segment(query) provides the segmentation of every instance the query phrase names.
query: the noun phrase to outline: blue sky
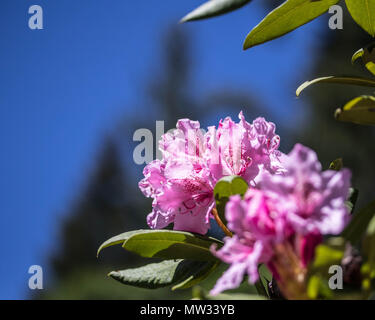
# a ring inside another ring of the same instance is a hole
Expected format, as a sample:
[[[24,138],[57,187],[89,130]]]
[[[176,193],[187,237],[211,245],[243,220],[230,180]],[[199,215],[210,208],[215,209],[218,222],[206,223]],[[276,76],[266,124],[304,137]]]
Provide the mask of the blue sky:
[[[203,1],[148,0],[144,1],[105,0],[44,0],[26,1],[2,0],[0,10],[0,139],[2,154],[0,161],[1,178],[0,183],[0,250],[0,299],[21,299],[26,297],[29,266],[35,264],[43,265],[48,251],[56,248],[57,228],[62,215],[83,182],[85,174],[102,139],[120,115],[134,113],[134,106],[142,103],[144,94],[142,85],[149,72],[158,68],[161,34],[172,24]],[[206,89],[227,83],[256,92],[269,105],[276,116],[284,119],[300,117],[301,102],[295,99],[292,87],[305,79],[310,62],[304,50],[314,49],[320,28],[315,22],[283,38],[247,51],[242,51],[242,43],[248,31],[259,22],[265,13],[258,0],[243,9],[222,17],[184,25],[189,30],[195,50],[196,65],[194,71],[195,94],[199,96],[202,83]],[[34,4],[40,5],[44,12],[44,30],[30,30],[28,26],[28,7]]]

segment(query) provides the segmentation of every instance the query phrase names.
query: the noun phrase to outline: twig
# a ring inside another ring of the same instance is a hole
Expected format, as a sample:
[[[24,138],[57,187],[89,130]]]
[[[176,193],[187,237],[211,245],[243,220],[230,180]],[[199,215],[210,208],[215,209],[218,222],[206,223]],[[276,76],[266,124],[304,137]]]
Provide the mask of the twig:
[[[225,225],[221,220],[218,214],[218,212],[216,208],[213,208],[212,211],[212,213],[216,221],[219,226],[224,232],[227,236],[232,237],[233,235],[232,233]]]

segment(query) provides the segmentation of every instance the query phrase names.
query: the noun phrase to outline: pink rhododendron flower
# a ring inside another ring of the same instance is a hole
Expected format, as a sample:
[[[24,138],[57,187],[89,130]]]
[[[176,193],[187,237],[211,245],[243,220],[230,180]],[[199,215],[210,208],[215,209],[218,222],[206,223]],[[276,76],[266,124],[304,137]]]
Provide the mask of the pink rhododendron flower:
[[[211,293],[215,295],[224,290],[236,288],[242,281],[245,274],[249,274],[249,281],[253,283],[258,279],[257,267],[261,263],[266,264],[277,279],[281,279],[281,284],[291,283],[295,286],[291,292],[299,290],[298,286],[306,274],[306,266],[314,257],[315,248],[322,240],[322,235],[340,233],[349,220],[349,213],[345,204],[349,191],[351,174],[349,170],[334,171],[330,170],[322,171],[315,152],[298,143],[284,160],[286,172],[281,175],[274,175],[264,172],[256,189],[250,188],[245,195],[243,200],[238,196],[232,196],[226,207],[226,215],[229,229],[235,233],[232,238],[225,238],[225,244],[221,249],[213,253],[225,262],[231,264],[229,268],[218,281]]]
[[[337,234],[341,232],[348,221],[350,217],[345,202],[348,196],[350,184],[351,174],[348,169],[343,169],[339,171],[329,170],[323,171],[320,163],[315,152],[308,148],[300,144],[296,144],[293,149],[283,161],[286,172],[282,177],[280,176],[266,174],[262,175],[261,189],[266,191],[269,196],[277,198],[279,209],[287,213],[286,217],[288,221],[297,232],[303,235],[318,231],[322,234]]]
[[[241,122],[235,123],[229,117],[219,123],[218,128],[210,127],[205,134],[201,131],[199,122],[186,119],[182,119],[177,122],[176,130],[163,135],[159,145],[163,158],[159,160],[154,160],[146,166],[143,173],[145,178],[140,181],[139,186],[145,196],[153,198],[153,211],[147,216],[147,222],[151,228],[163,228],[174,222],[174,229],[205,234],[210,226],[211,211],[214,206],[213,190],[217,181],[224,176],[231,175],[240,175],[250,184],[255,185],[261,172],[280,173],[282,169],[280,161],[281,153],[277,150],[280,138],[275,133],[275,125],[260,118],[256,119],[252,124],[247,123],[241,111],[239,117]]]
[[[220,122],[218,128],[210,127],[206,136],[207,142],[207,160],[211,171],[215,178],[219,180],[222,176],[235,175],[239,175],[252,185],[256,184],[257,177],[260,177],[260,172],[264,169],[272,173],[279,173],[283,171],[280,160],[282,154],[277,150],[280,142],[280,138],[275,132],[275,124],[268,122],[263,118],[258,118],[254,120],[252,124],[247,123],[241,111],[239,115],[240,122],[235,124],[229,116]]]
[[[222,291],[238,287],[241,283],[245,274],[248,274],[250,282],[254,283],[258,278],[258,265],[261,263],[267,263],[272,256],[272,241],[282,235],[283,231],[283,226],[279,223],[283,219],[275,219],[272,215],[265,196],[261,191],[250,188],[244,196],[244,200],[238,195],[232,196],[226,207],[226,217],[229,229],[235,233],[232,237],[226,237],[224,246],[220,250],[215,252],[215,248],[212,249],[213,253],[223,261],[231,265],[228,269],[217,282],[215,286],[211,291],[211,295],[216,295]]]

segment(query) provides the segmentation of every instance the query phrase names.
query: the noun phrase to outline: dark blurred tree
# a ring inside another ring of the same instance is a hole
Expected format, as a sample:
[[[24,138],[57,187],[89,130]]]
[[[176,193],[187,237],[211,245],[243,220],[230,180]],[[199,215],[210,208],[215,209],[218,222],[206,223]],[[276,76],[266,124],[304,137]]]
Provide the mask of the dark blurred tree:
[[[192,74],[194,74],[193,53],[193,45],[190,38],[184,29],[180,27],[172,26],[166,33],[164,45],[162,49],[164,53],[161,64],[162,68],[160,74],[149,82],[148,91],[153,102],[158,111],[158,118],[164,120],[166,129],[175,127],[177,120],[182,118],[199,119],[211,116],[218,118],[218,110],[225,109],[225,112],[233,114],[236,118],[240,110],[244,109],[247,117],[251,119],[260,114],[267,116],[267,108],[251,94],[247,91],[236,88],[224,83],[222,88],[215,89],[214,91],[207,91],[204,95],[197,98],[191,90]]]
[[[131,155],[135,144],[130,143],[135,130],[139,128],[155,129],[155,120],[163,119],[165,123],[165,130],[174,127],[179,118],[200,119],[211,115],[217,119],[218,110],[225,110],[224,115],[231,111],[235,117],[246,106],[246,116],[250,118],[260,114],[261,104],[243,91],[223,85],[225,89],[209,92],[198,101],[191,91],[190,81],[192,70],[192,48],[188,36],[181,27],[174,27],[167,30],[162,47],[162,58],[161,67],[149,81],[147,85],[147,108],[134,108],[134,115],[130,120],[129,116],[120,119],[112,134],[105,139],[94,163],[94,168],[84,187],[61,225],[58,248],[51,253],[50,262],[53,275],[51,280],[53,285],[34,298],[49,299],[163,299],[169,299],[190,297],[190,291],[171,292],[169,288],[154,290],[141,289],[124,286],[106,276],[109,271],[134,267],[141,264],[144,260],[123,250],[118,246],[108,248],[102,252],[99,259],[96,258],[96,250],[101,243],[112,236],[130,230],[146,227],[146,214],[151,211],[151,200],[145,198],[137,188],[137,184],[142,172],[142,166],[135,165]],[[146,116],[139,116],[145,112]]]
[[[52,265],[55,272],[58,277],[64,277],[70,273],[98,262],[95,255],[98,245],[108,238],[127,229],[138,227],[143,223],[142,217],[131,213],[137,211],[136,205],[129,200],[126,196],[127,185],[125,179],[125,171],[115,143],[109,138],[107,138],[99,155],[96,166],[89,180],[85,191],[81,194],[61,230],[61,251],[52,257]],[[112,253],[105,255],[99,260],[102,262],[123,262],[121,255],[113,254],[112,250],[107,252]]]

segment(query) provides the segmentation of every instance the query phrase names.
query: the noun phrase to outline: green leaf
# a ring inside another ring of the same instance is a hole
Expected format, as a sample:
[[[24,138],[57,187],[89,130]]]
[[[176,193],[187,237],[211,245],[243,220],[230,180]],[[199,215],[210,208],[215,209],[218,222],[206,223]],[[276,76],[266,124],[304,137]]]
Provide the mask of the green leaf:
[[[342,158],[339,158],[331,162],[330,167],[329,165],[329,170],[331,170],[340,171],[343,167],[343,162]]]
[[[123,243],[123,248],[144,257],[168,259],[186,259],[204,261],[217,261],[217,258],[211,254],[210,250],[211,244],[222,245],[222,242],[216,239],[210,237],[206,237],[187,232],[167,230],[151,230],[151,232],[133,235]]]
[[[97,252],[97,257],[98,257],[101,251],[105,248],[115,245],[122,244],[133,235],[140,233],[143,233],[151,231],[149,230],[145,230],[139,229],[141,230],[138,230],[126,232],[123,233],[113,237],[104,242],[99,248]]]
[[[189,288],[199,283],[209,276],[219,265],[221,261],[216,261],[218,262],[205,262],[199,269],[195,270],[194,271],[190,276],[180,283],[176,284],[172,289],[172,290]],[[198,262],[196,263],[200,263],[202,262]]]
[[[337,109],[335,113],[335,118],[340,121],[354,123],[364,125],[375,125],[375,97],[371,96],[367,96],[363,95],[354,99],[350,101],[342,108]]]
[[[360,58],[363,58],[364,54],[364,49],[362,48],[360,49],[353,54],[351,61],[351,62],[353,65],[355,61]]]
[[[314,273],[318,272],[323,275],[327,275],[329,267],[333,265],[339,265],[344,255],[344,242],[342,238],[337,237],[333,238],[338,242],[337,244],[327,243],[321,244],[316,247],[314,260],[310,268]]]
[[[268,14],[255,28],[253,28],[246,38],[243,46],[244,50],[279,37],[294,30],[295,29],[305,24],[326,12],[331,6],[339,2],[339,0],[288,0]]]
[[[373,37],[375,36],[375,0],[345,0],[348,10],[352,17],[359,26],[367,32]]]
[[[332,299],[333,297],[333,293],[331,289],[329,288],[328,283],[322,276],[318,275],[313,275],[308,279],[307,290],[307,294],[310,300],[311,299],[316,299],[320,298],[327,299]]]
[[[315,257],[313,262],[309,266],[308,275],[307,290],[307,294],[310,299],[319,299],[317,298],[332,299],[333,297],[333,293],[328,286],[328,279],[330,276],[329,272],[329,268],[333,265],[341,265],[341,262],[344,256],[345,248],[345,239],[341,237],[331,237],[326,240],[325,243],[318,245],[315,250]]]
[[[239,176],[226,176],[219,180],[216,184],[214,188],[214,196],[216,203],[216,207],[218,211],[220,219],[226,224],[225,213],[225,206],[228,201],[230,196],[238,194],[242,196],[247,192],[248,186],[247,182]]]
[[[255,286],[257,290],[258,294],[268,298],[269,296],[268,289],[268,285],[272,280],[272,274],[266,266],[267,265],[261,264],[258,269],[259,276],[259,280],[255,283]]]
[[[352,188],[349,189],[349,194],[348,198],[346,202],[346,204],[348,208],[350,213],[353,213],[355,206],[355,205],[357,201],[359,192],[358,189]]]
[[[342,237],[349,241],[354,245],[355,245],[360,241],[366,230],[369,223],[375,214],[375,201],[373,201],[362,209],[354,214],[349,224],[342,233]]]
[[[373,44],[372,44],[368,46],[359,50],[352,56],[352,65],[357,59],[361,58],[362,61],[365,65],[368,70],[374,75],[375,75],[375,51],[374,49],[375,45]]]
[[[203,268],[213,264],[208,262],[201,262],[185,260],[165,260],[161,262],[149,264],[142,267],[110,272],[109,276],[118,281],[124,284],[144,288],[154,289],[169,286],[181,282],[188,278],[193,274],[198,273]]]
[[[204,3],[194,10],[182,18],[180,22],[184,22],[203,19],[220,15],[237,9],[243,6],[252,0],[211,0]]]
[[[314,84],[321,83],[327,83],[342,84],[353,85],[369,87],[375,87],[375,80],[370,79],[366,78],[356,77],[344,77],[330,76],[326,76],[328,77],[323,77],[315,79],[311,81],[307,81],[297,88],[296,92],[296,96],[298,97],[304,89]]]

